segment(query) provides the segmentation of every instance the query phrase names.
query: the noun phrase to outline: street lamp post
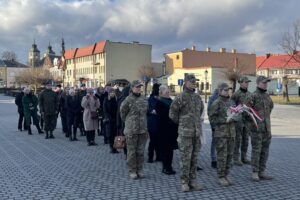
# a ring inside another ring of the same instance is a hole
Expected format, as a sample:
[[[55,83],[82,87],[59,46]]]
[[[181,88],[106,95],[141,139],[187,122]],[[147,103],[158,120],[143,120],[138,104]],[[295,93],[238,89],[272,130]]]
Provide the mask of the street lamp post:
[[[207,68],[204,73],[205,77],[205,87],[204,85],[205,89],[205,103],[207,103],[207,79],[208,73]]]

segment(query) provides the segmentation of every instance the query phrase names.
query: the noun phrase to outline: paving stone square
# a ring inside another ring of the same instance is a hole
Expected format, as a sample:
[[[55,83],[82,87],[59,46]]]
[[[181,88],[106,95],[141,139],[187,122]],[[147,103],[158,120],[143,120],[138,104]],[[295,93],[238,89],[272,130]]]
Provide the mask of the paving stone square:
[[[33,135],[28,135],[26,131],[20,132],[17,128],[17,108],[12,97],[0,95],[0,200],[12,199],[17,200],[41,200],[56,200],[70,200],[101,199],[105,200],[114,199],[146,200],[155,199],[159,200],[176,199],[289,199],[300,200],[300,194],[300,106],[276,105],[272,115],[272,131],[273,135],[268,164],[268,173],[275,178],[271,181],[261,181],[256,183],[251,181],[251,168],[248,164],[241,167],[233,166],[229,178],[236,184],[227,188],[221,187],[217,182],[216,170],[210,167],[210,149],[211,133],[207,117],[203,127],[205,139],[199,158],[199,165],[205,169],[198,172],[198,180],[205,186],[205,190],[198,192],[181,193],[180,186],[179,153],[175,152],[173,163],[174,168],[178,173],[173,176],[168,176],[161,173],[162,167],[160,163],[149,164],[145,162],[145,179],[137,180],[129,180],[127,172],[125,158],[123,153],[115,154],[109,154],[109,145],[104,145],[102,136],[96,136],[98,146],[87,147],[85,137],[79,137],[79,142],[70,142],[62,132],[60,120],[54,133],[56,138],[52,140],[44,140],[45,134],[38,135],[36,128],[32,127]],[[250,157],[250,148],[248,154]]]

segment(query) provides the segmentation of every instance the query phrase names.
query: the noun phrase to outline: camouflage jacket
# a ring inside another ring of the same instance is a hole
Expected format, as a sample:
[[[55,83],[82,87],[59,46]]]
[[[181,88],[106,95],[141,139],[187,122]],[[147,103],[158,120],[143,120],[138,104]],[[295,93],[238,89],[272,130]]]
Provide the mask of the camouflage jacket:
[[[268,131],[267,132],[271,133],[271,125],[270,118],[271,112],[274,106],[273,102],[268,93],[258,88],[257,88],[255,92],[252,94],[253,106],[253,107],[259,114],[263,119],[263,121],[259,122],[261,121],[257,120],[258,125],[258,129],[256,131],[256,129],[253,131],[264,132]],[[255,127],[254,124],[253,127]]]
[[[244,104],[248,106],[251,106],[253,102],[252,101],[252,94],[248,91],[241,88],[235,92],[232,96],[231,98],[235,105],[236,106],[240,104]],[[244,113],[246,112],[242,113],[242,123],[247,123],[245,122],[251,121],[251,120],[250,116],[246,113]]]
[[[210,122],[215,125],[215,132],[214,137],[235,137],[235,125],[233,121],[232,121],[228,123],[227,120],[228,115],[227,114],[229,107],[234,105],[234,102],[228,97],[219,96],[212,104],[208,114],[209,116]]]
[[[54,115],[58,113],[59,102],[58,101],[58,97],[56,93],[50,89],[46,89],[40,94],[39,98],[39,102],[40,112],[45,114],[46,115]]]
[[[135,96],[131,93],[121,104],[120,109],[120,115],[121,119],[125,122],[124,134],[128,136],[131,135],[139,134],[148,133],[147,126],[147,118],[146,114],[147,114],[148,103],[145,97],[141,95],[140,97]]]
[[[201,118],[202,112],[203,114],[204,106],[201,97],[197,94],[192,91],[185,89],[182,94],[179,95],[175,98],[170,107],[169,116],[171,120],[177,124],[178,124],[178,133],[179,137],[189,137],[200,136],[202,133]]]

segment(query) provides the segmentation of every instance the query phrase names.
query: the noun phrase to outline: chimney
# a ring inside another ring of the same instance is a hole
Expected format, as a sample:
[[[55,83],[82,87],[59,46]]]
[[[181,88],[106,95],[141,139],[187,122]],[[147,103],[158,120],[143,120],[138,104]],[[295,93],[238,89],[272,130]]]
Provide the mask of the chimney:
[[[272,55],[269,53],[268,53],[266,54],[266,58],[268,58]]]
[[[220,48],[220,52],[223,53],[225,53],[226,52],[226,48]]]
[[[210,46],[209,48],[208,46],[206,49],[206,52],[210,52],[211,50]]]
[[[194,44],[192,47],[193,52],[194,51],[196,50],[196,46]]]
[[[232,53],[237,53],[237,50],[236,49],[232,49]]]

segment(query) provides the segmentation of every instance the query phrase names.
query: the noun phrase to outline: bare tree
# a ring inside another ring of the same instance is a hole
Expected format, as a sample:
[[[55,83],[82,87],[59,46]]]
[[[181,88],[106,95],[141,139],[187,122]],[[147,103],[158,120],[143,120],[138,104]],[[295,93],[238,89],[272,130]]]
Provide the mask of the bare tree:
[[[50,70],[48,70],[44,68],[41,67],[37,68],[30,68],[24,71],[16,77],[16,79],[19,83],[23,84],[27,84],[33,86],[36,93],[37,88],[41,86],[41,85],[45,85],[47,81],[52,80],[53,80],[53,77],[49,71]]]
[[[280,45],[281,47],[291,58],[292,59],[299,63],[300,63],[300,55],[299,51],[300,47],[300,20],[297,20],[293,22],[292,29],[287,31],[283,33],[283,36]],[[284,72],[282,77],[283,93],[283,100],[284,98],[285,102],[289,102],[289,95],[288,90],[289,80],[290,80],[289,76],[285,74],[285,69],[283,69]]]
[[[236,85],[239,78],[244,74],[246,67],[243,63],[239,62],[238,58],[235,58],[231,63],[233,64],[228,66],[224,65],[228,68],[223,72],[225,77],[231,84],[233,89],[232,88],[232,92],[235,92],[236,88]]]
[[[144,82],[145,96],[147,95],[147,91],[148,85],[151,80],[151,78],[154,78],[156,74],[155,73],[154,68],[151,66],[141,66],[139,69],[138,74],[139,72],[139,76]]]
[[[13,61],[17,61],[17,56],[15,52],[11,51],[3,51],[1,54],[1,59],[6,60]]]

